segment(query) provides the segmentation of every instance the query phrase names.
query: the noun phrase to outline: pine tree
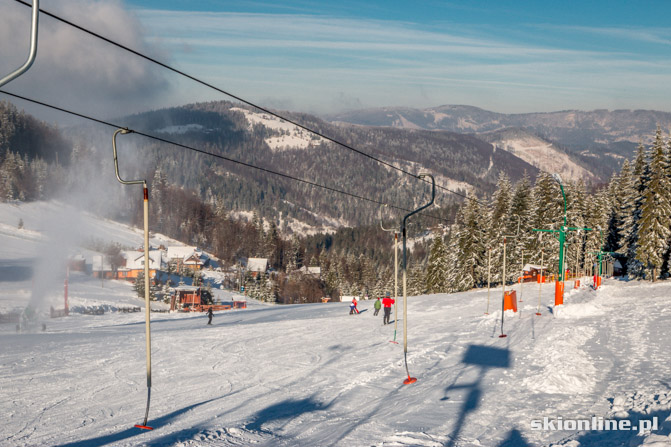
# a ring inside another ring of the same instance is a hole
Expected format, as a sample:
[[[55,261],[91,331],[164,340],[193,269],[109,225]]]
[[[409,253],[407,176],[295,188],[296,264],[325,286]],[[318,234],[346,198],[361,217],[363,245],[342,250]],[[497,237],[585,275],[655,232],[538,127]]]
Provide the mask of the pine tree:
[[[257,239],[257,248],[256,250],[257,256],[262,258],[268,256],[266,242],[266,234],[264,228],[264,223],[263,218],[259,218],[257,214],[255,213],[254,217],[257,222],[256,225],[256,229],[258,234]]]
[[[583,228],[588,227],[587,223],[587,217],[590,208],[587,203],[585,187],[584,182],[581,180],[576,183],[567,185],[568,192],[567,197],[567,221],[570,227]],[[579,230],[566,232],[566,245],[565,245],[567,268],[573,270],[582,268],[584,263],[585,240],[587,236],[585,231]],[[576,259],[578,263],[576,267]]]
[[[667,249],[663,257],[663,263],[661,272],[662,276],[667,277],[671,275],[671,237],[667,242]],[[667,184],[671,187],[671,138],[669,138],[665,146],[665,168]],[[669,222],[669,228],[671,232],[671,222]]]
[[[626,254],[628,249],[628,238],[630,230],[628,224],[634,212],[635,206],[635,193],[633,173],[631,165],[627,159],[623,163],[619,176],[620,180],[618,188],[618,192],[621,196],[619,214],[617,219],[620,223],[618,230],[620,237],[620,246],[618,250],[619,253]]]
[[[503,173],[501,173],[497,184],[497,188],[492,198],[491,210],[486,231],[486,245],[491,251],[491,274],[493,283],[497,283],[501,281],[503,258],[502,244],[504,235],[510,219],[511,197],[511,186],[507,176]]]
[[[300,242],[296,235],[292,235],[291,244],[289,248],[289,251],[286,257],[286,272],[289,273],[301,267],[302,261],[300,253]]]
[[[643,205],[647,183],[647,173],[646,152],[643,145],[639,144],[632,174],[632,195],[629,199],[630,203],[633,199],[633,212],[625,221],[625,227],[628,229],[625,235],[625,241],[627,248],[627,270],[630,278],[640,278],[643,274],[643,266],[639,260],[637,255],[639,244],[639,232],[641,212]]]
[[[407,273],[407,296],[415,296],[422,295],[427,293],[426,282],[426,276],[424,270],[424,268],[421,264],[412,266]]]
[[[144,271],[140,271],[137,276],[135,281],[134,288],[139,298],[145,300],[145,288]],[[155,293],[150,280],[150,285],[149,296],[152,301],[156,299]]]
[[[458,273],[457,275],[458,268],[459,250],[457,234],[458,234],[458,225],[451,225],[447,235],[447,245],[446,243],[447,259],[446,261],[448,274],[446,280],[446,288],[448,293],[452,293],[458,291]],[[484,275],[483,280],[486,281],[487,277]],[[487,264],[485,264],[483,269],[487,268]],[[486,269],[483,273],[486,275]]]
[[[362,254],[361,254],[358,261],[360,272],[361,270],[361,289],[369,294],[373,293],[374,287],[377,281],[377,277],[372,261],[368,258]]]
[[[528,177],[525,172],[524,176],[516,185],[511,200],[509,224],[516,224],[519,220],[519,234],[517,238],[512,238],[508,240],[507,256],[511,259],[524,261],[524,263],[528,263],[537,249],[535,246],[535,235],[532,231],[534,222],[533,205],[533,191]],[[523,266],[518,264],[515,268],[507,269],[510,275],[507,280],[512,280],[518,276]],[[518,228],[512,229],[511,227],[512,232],[508,234],[515,234]]]
[[[266,237],[264,251],[269,258],[269,264],[273,269],[278,270],[282,267],[284,255],[282,243],[277,227],[274,221],[271,221],[270,227]]]
[[[608,196],[609,200],[606,225],[605,229],[604,246],[604,251],[615,252],[621,248],[621,238],[620,230],[622,223],[620,220],[620,211],[623,205],[624,196],[619,193],[619,188],[622,180],[618,174],[611,176],[608,186]]]
[[[547,173],[541,173],[538,177],[535,185],[533,195],[535,214],[534,228],[539,229],[551,229],[558,230],[563,224],[563,200],[559,186]],[[543,251],[544,255],[544,264],[549,267],[549,270],[557,274],[559,258],[559,247],[555,238],[546,234],[541,236],[540,242],[538,242],[539,249]]]
[[[639,248],[637,252],[637,258],[642,264],[645,271],[645,275],[654,281],[660,276],[665,253],[668,249],[668,242],[671,236],[671,230],[669,226],[671,215],[671,189],[666,167],[666,156],[660,128],[658,127],[649,162],[649,169],[650,177],[647,186],[641,211],[639,234]]]
[[[436,236],[432,245],[428,262],[426,278],[426,287],[429,293],[445,293],[447,290],[448,270],[447,261],[447,252],[441,236]]]
[[[486,281],[486,254],[484,225],[486,221],[485,212],[478,199],[473,195],[469,195],[466,203],[460,210],[458,217],[459,226],[457,235],[458,243],[456,278],[456,289],[461,290],[468,290]]]

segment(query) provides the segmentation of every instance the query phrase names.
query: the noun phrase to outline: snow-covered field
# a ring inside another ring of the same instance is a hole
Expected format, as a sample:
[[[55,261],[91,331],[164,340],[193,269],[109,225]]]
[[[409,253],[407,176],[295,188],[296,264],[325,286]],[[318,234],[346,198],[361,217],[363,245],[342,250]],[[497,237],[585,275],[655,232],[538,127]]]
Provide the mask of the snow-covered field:
[[[562,177],[572,181],[593,179],[593,175],[586,169],[572,161],[568,155],[558,149],[555,145],[535,136],[529,135],[524,137],[502,139],[494,142],[494,147],[499,146],[512,153],[523,160],[547,172],[556,172],[561,173]]]
[[[278,118],[265,113],[259,113],[240,108],[234,107],[230,110],[240,112],[244,114],[249,124],[250,128],[259,124],[267,128],[275,131],[279,131],[281,135],[266,138],[265,141],[273,151],[288,149],[305,149],[327,141],[322,138],[314,135],[292,124]]]
[[[550,283],[541,288],[541,316],[536,316],[540,286],[525,283],[520,312],[505,314],[504,338],[500,338],[500,289],[492,289],[490,314],[486,316],[487,290],[414,297],[408,300],[408,368],[418,382],[405,386],[402,320],[398,320],[398,344],[388,342],[394,338],[394,325],[383,326],[381,316],[373,317],[372,300],[360,303],[361,315],[348,316],[348,303],[272,306],[249,301],[249,309],[217,312],[210,327],[203,315],[152,313],[152,399],[148,422],[155,430],[145,432],[133,426],[143,421],[146,399],[144,313],[107,313],[49,319],[43,312],[35,328],[17,333],[14,324],[0,324],[0,446],[252,446],[592,446],[671,445],[671,364],[667,361],[671,340],[671,283],[620,282],[609,278],[597,292],[588,287],[568,291],[562,308],[553,308],[554,287]],[[71,276],[70,293],[73,302],[142,306],[129,284],[113,281],[100,282],[82,274]],[[658,418],[658,429],[641,435],[636,431],[535,430],[532,421],[546,417],[551,421],[599,418],[637,421]],[[0,298],[25,306],[30,298],[32,279],[22,268],[19,253],[0,251],[0,271],[20,273],[2,275]],[[2,246],[13,237],[9,228],[0,234]],[[61,297],[62,283],[49,296]]]

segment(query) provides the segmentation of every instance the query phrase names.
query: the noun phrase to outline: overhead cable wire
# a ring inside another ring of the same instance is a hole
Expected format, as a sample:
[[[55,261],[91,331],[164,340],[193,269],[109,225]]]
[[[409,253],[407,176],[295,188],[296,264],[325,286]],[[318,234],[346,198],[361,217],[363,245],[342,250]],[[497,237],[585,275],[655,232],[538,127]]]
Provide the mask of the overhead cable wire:
[[[245,99],[239,96],[171,66],[154,58],[88,29],[82,26],[40,8],[40,12],[56,20],[68,25],[126,51],[157,65],[225,95],[251,107],[285,121],[297,127],[322,138],[346,149],[352,151],[404,174],[425,182],[429,183],[426,179],[420,178],[418,174],[414,174],[389,162],[383,160],[372,155],[324,134],[285,116]],[[469,200],[474,200],[482,205],[486,205],[477,199],[440,185],[435,185],[440,189]],[[25,6],[32,6],[23,0],[14,0]]]
[[[394,205],[388,204],[379,200],[370,198],[331,187],[273,170],[211,152],[181,143],[132,129],[124,126],[76,112],[23,96],[2,90],[0,90],[0,93],[22,100],[42,106],[110,127],[127,129],[129,133],[133,133],[150,139],[223,160],[295,181],[315,187],[327,190],[334,193],[340,194],[379,205],[384,205],[401,211],[410,212],[411,210]],[[424,216],[443,221],[450,222],[447,219],[429,214],[423,214]]]

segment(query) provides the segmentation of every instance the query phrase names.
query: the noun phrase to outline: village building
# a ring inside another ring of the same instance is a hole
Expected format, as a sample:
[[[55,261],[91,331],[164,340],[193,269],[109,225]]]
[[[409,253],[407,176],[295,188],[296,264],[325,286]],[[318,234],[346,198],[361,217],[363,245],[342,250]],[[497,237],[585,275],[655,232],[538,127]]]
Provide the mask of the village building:
[[[179,285],[173,289],[174,293],[171,298],[171,310],[176,310],[201,305],[202,301],[202,295],[201,288],[196,286]]]
[[[125,257],[126,261],[125,267],[119,270],[118,279],[124,279],[135,280],[139,274],[144,273],[145,255],[143,251],[125,251],[121,253]],[[149,249],[149,274],[150,278],[154,278],[159,270],[164,270],[166,265],[163,251],[158,249]]]
[[[92,258],[92,273],[94,277],[108,279],[123,279],[135,281],[139,274],[144,273],[144,251],[124,251],[120,253],[125,260],[122,266],[113,266],[106,255],[94,255]],[[164,270],[166,266],[164,251],[156,249],[150,249],[149,256],[149,262],[150,278],[154,278],[159,270]]]
[[[171,246],[167,248],[167,262],[173,264],[178,271],[182,271],[182,269],[187,269],[193,271],[197,271],[209,266],[212,266],[212,261],[209,256],[196,247],[190,246],[185,247],[179,246]]]
[[[261,274],[265,274],[268,270],[269,263],[267,258],[249,258],[247,262],[247,271],[250,272],[251,276],[255,278]]]
[[[116,279],[117,272],[112,266],[109,260],[106,255],[93,255],[91,269],[92,267],[92,274],[95,278],[112,279]]]
[[[319,278],[321,277],[321,268],[317,266],[313,267],[304,266],[297,270],[303,274],[313,276]]]
[[[530,264],[526,264],[523,268],[523,275],[519,279],[520,282],[545,282],[546,278],[544,277],[543,272],[547,270],[547,267],[545,266]]]

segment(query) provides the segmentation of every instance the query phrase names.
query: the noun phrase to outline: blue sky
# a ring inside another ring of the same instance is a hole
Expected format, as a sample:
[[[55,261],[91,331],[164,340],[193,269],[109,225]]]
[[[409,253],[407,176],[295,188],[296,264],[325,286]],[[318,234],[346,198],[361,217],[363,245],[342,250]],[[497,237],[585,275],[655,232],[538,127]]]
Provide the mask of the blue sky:
[[[356,1],[318,2],[303,0],[266,1],[164,0],[53,0],[42,8],[61,12],[68,18],[130,44],[237,95],[269,107],[322,114],[367,107],[402,106],[422,108],[450,104],[466,104],[505,113],[542,112],[571,109],[651,109],[671,111],[671,25],[671,1],[504,1]],[[102,91],[117,100],[119,113],[131,101],[135,110],[207,100],[227,99],[221,95],[170,73],[155,73],[126,57],[119,62],[135,64],[101,76],[101,87],[90,86],[90,92]],[[55,40],[65,32],[62,26],[43,21],[56,52],[65,47],[90,66],[96,58],[123,57],[102,45],[94,47],[83,37],[73,33],[63,44]],[[133,73],[144,81],[139,91],[108,90],[109,79],[124,79],[115,72]],[[0,7],[4,17],[28,17],[28,8],[6,1]],[[46,51],[40,54],[45,77],[53,85],[53,67],[60,59],[46,60]],[[63,68],[64,85],[71,85],[79,64],[67,63]],[[16,83],[14,88],[31,90],[30,78]],[[142,96],[147,80],[156,79],[148,95]],[[91,70],[80,73],[84,82],[89,82]],[[77,100],[77,90],[67,98]],[[90,105],[88,95],[80,103]],[[16,54],[16,65],[24,56]],[[99,71],[105,64],[94,63]]]

